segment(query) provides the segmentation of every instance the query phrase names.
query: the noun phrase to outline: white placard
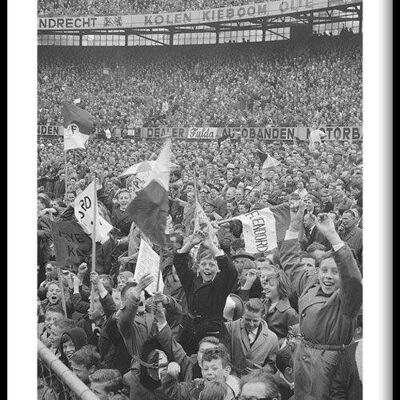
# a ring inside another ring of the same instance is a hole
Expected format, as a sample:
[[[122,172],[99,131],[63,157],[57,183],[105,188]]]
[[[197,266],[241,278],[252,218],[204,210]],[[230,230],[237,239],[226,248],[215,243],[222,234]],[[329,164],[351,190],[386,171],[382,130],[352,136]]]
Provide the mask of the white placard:
[[[140,244],[138,257],[135,270],[134,277],[137,282],[144,274],[150,273],[154,278],[153,283],[148,286],[146,290],[149,294],[153,294],[157,289],[157,280],[159,277],[159,286],[158,290],[162,292],[164,288],[164,285],[161,274],[159,276],[160,261],[160,257],[151,247],[146,241],[142,239]]]

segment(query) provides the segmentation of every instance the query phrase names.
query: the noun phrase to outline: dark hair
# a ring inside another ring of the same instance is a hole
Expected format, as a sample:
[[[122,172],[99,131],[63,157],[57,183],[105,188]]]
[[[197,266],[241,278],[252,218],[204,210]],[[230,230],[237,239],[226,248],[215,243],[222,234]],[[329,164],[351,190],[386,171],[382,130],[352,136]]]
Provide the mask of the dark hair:
[[[105,385],[103,387],[107,394],[111,392],[116,392],[122,389],[122,376],[120,371],[116,369],[99,369],[89,376],[90,383],[100,383]]]
[[[169,238],[174,237],[176,238],[177,243],[181,245],[181,246],[183,245],[184,237],[184,236],[179,233],[171,233],[169,236]]]
[[[50,201],[49,197],[45,194],[41,194],[37,196],[37,200],[38,200],[42,203],[45,208],[49,208],[50,206]]]
[[[289,368],[293,368],[293,362],[292,351],[289,345],[286,346],[282,348],[277,352],[276,359],[275,363],[277,368],[282,374],[284,373],[286,368],[289,367]]]
[[[328,249],[322,244],[318,242],[313,242],[306,248],[307,253],[311,253],[317,250],[327,251]]]
[[[103,281],[103,284],[106,290],[110,293],[111,293],[113,286],[113,280],[110,275],[105,274],[101,274],[100,276],[99,274],[99,279]]]
[[[77,325],[76,321],[72,319],[67,318],[63,318],[54,322],[54,326],[55,326],[62,329],[63,331],[71,329],[76,327]]]
[[[246,302],[244,308],[248,311],[256,313],[263,313],[264,309],[264,306],[262,302],[259,298],[251,298]]]
[[[301,262],[304,258],[313,258],[314,260],[314,257],[306,251],[301,251],[299,254],[299,258]],[[316,243],[318,242],[313,242]]]
[[[78,365],[82,365],[89,369],[89,368],[93,366],[97,369],[100,364],[101,357],[95,346],[89,344],[83,346],[73,354],[70,361],[72,361]]]
[[[324,255],[316,260],[316,268],[319,268],[323,260],[330,259],[330,258],[334,259],[334,255],[332,251],[327,251]]]
[[[203,356],[202,360],[203,364],[205,361],[208,362],[215,360],[221,359],[221,361],[223,368],[230,365],[231,359],[230,361],[230,356],[225,346],[221,345],[216,346],[218,347],[206,349]]]
[[[239,238],[232,240],[231,247],[233,251],[235,251],[241,249],[245,249],[245,243],[243,239]]]
[[[230,388],[226,383],[217,381],[213,381],[208,383],[200,393],[198,399],[201,400],[224,400],[225,396],[229,393]]]
[[[278,385],[277,378],[272,374],[263,369],[259,369],[246,375],[241,378],[241,389],[243,389],[244,385],[251,383],[260,383],[264,384],[265,388],[265,399],[274,399],[280,400],[281,398]]]

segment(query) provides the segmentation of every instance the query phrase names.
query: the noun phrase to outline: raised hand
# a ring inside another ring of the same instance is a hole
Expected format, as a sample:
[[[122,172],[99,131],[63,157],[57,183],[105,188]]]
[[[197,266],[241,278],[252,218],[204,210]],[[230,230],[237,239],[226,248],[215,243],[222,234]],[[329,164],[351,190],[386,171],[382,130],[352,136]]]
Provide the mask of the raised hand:
[[[143,275],[139,280],[137,287],[139,290],[140,288],[140,292],[150,285],[154,280],[154,278],[150,273]]]
[[[99,281],[99,277],[97,272],[93,271],[90,274],[90,282],[94,284],[96,286],[98,285]]]
[[[78,268],[78,270],[77,274],[78,278],[82,281],[82,280],[88,269],[87,264],[88,263],[81,263]]]
[[[290,216],[291,220],[290,221],[289,230],[294,231],[300,231],[301,227],[302,227],[303,221],[304,212],[306,208],[306,205],[302,199],[298,203],[298,208],[296,201],[290,202]]]
[[[318,230],[327,238],[332,245],[334,245],[340,243],[341,241],[340,237],[335,228],[335,226],[334,222],[331,217],[327,214],[323,213],[318,215],[318,217],[314,217],[314,221]]]
[[[169,303],[169,299],[166,295],[161,292],[156,292],[154,295],[154,302],[158,303],[160,302],[164,305],[165,305]]]
[[[158,324],[162,325],[166,322],[165,309],[162,303],[158,302],[159,303],[154,303],[154,311],[153,309],[154,317]]]
[[[175,378],[178,378],[179,374],[181,370],[181,368],[179,364],[175,362],[172,362],[168,364],[167,370],[167,374]]]
[[[201,243],[204,239],[205,237],[205,233],[201,231],[197,231],[192,234],[190,242],[192,246],[194,246]]]
[[[251,289],[252,286],[257,277],[257,270],[255,269],[251,269],[247,272],[245,284],[243,285],[242,289],[247,290]]]

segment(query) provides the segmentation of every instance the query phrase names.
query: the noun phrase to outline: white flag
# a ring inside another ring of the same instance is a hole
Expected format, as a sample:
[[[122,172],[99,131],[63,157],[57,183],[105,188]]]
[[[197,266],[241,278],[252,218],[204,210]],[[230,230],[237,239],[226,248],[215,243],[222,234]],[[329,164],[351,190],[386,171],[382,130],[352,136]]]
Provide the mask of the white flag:
[[[89,135],[81,133],[78,126],[75,124],[71,124],[64,128],[64,150],[80,149],[84,149],[86,148],[86,144],[89,138]]]
[[[273,249],[277,247],[277,231],[275,215],[268,207],[260,210],[256,210],[233,218],[238,219],[242,222],[243,230],[243,236],[245,244],[245,251],[251,254],[264,252]]]
[[[83,228],[86,233],[92,237],[93,233],[94,221],[94,205],[97,200],[97,195],[94,199],[94,181],[89,186],[77,196],[74,203],[74,208],[75,216],[77,220]],[[109,238],[108,234],[114,227],[106,221],[103,217],[99,215],[98,208],[96,207],[97,211],[96,226],[96,242],[105,243]]]

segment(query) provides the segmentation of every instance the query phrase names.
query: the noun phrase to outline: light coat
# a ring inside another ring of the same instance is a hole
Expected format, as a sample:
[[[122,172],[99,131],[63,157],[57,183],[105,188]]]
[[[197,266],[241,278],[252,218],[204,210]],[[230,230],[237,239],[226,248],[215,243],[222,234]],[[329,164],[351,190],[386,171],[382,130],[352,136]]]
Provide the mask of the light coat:
[[[279,348],[277,335],[269,330],[267,323],[263,320],[260,321],[261,329],[254,343],[250,346],[248,335],[248,333],[241,318],[240,320],[225,323],[231,340],[230,345],[231,349],[231,360],[234,367],[241,371],[246,369],[258,369],[266,365],[270,365],[274,369],[276,354]]]

